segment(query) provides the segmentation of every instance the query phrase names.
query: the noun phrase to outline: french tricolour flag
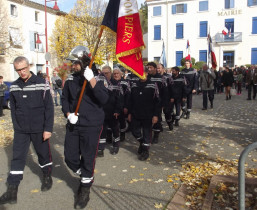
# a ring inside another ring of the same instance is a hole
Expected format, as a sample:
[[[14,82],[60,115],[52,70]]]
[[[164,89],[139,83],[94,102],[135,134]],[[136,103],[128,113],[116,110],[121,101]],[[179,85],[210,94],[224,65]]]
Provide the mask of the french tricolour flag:
[[[226,36],[227,34],[230,38],[231,36],[231,28],[230,24],[225,24],[227,25],[223,28],[222,33]]]
[[[117,33],[116,34],[117,41],[116,44],[116,56],[119,63],[127,69],[131,71],[141,78],[145,77],[144,73],[144,69],[141,51],[145,48],[138,10],[137,0],[110,0],[108,4],[104,18],[102,23],[102,27],[106,27]]]

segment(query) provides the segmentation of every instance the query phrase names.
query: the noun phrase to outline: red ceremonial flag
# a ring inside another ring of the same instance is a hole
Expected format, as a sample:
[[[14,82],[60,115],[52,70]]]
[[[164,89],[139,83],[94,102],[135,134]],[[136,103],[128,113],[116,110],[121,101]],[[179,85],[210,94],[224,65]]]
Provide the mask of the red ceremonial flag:
[[[110,0],[108,5],[106,11],[102,24],[104,26],[109,28],[116,33],[117,38],[116,47],[116,56],[119,63],[127,69],[131,71],[139,77],[143,79],[145,77],[144,73],[144,69],[141,51],[145,48],[138,10],[137,0]]]

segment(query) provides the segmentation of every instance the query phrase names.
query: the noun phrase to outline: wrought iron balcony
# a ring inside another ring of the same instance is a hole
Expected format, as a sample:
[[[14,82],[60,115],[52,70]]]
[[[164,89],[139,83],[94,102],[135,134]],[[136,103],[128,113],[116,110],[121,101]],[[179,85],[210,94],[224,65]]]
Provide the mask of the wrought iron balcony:
[[[242,42],[242,32],[234,32],[236,33],[231,33],[231,35],[225,35],[221,33],[217,33],[215,36],[215,42],[219,43],[232,42]]]

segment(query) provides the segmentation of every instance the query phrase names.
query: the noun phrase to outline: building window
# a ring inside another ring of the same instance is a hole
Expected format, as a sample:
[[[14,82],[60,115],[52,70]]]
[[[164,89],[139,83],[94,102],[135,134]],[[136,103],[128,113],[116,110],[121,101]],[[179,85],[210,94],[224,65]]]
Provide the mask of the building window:
[[[183,37],[183,23],[177,23],[176,26],[176,39],[182,39]]]
[[[160,16],[161,14],[161,6],[155,6],[157,7],[153,7],[153,16]]]
[[[5,55],[5,44],[2,42],[0,42],[0,55]]]
[[[251,59],[251,63],[252,65],[256,65],[257,63],[257,48],[252,48]]]
[[[248,0],[248,6],[257,6],[257,0]]]
[[[161,40],[161,25],[155,25],[154,28],[154,40]]]
[[[208,11],[208,1],[200,1],[199,4],[199,11]]]
[[[11,15],[17,17],[18,15],[17,6],[12,4],[11,3],[10,8]]]
[[[187,13],[187,4],[179,4],[175,5],[172,5],[172,14],[183,13]]]
[[[13,45],[15,47],[21,47],[22,45],[22,43],[19,29],[18,28],[14,28],[10,27],[9,30],[10,39],[11,45]]]
[[[253,17],[252,24],[252,34],[257,34],[257,17]]]
[[[39,12],[35,11],[35,22],[39,22]]]
[[[176,51],[176,66],[181,66],[181,61],[183,57],[183,51]]]
[[[234,0],[225,0],[225,9],[229,9],[234,8]]]
[[[207,37],[207,33],[208,23],[207,21],[200,21],[200,37]]]
[[[207,63],[207,50],[200,50],[199,53],[199,61],[203,61],[203,62]]]
[[[40,70],[42,73],[43,69],[43,65],[41,64],[36,64],[36,72],[38,73]]]

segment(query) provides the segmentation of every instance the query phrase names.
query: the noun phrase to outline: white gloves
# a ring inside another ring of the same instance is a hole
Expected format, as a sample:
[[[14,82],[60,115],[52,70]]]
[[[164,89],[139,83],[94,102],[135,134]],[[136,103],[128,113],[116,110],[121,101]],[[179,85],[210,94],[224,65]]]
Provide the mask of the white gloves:
[[[78,113],[76,116],[75,113],[71,113],[67,116],[69,117],[67,117],[71,124],[76,124],[78,120]]]
[[[94,79],[94,75],[92,69],[90,69],[87,65],[85,72],[84,71],[84,76],[89,82],[93,77]]]
[[[211,74],[211,70],[209,69],[206,71],[210,74]]]

